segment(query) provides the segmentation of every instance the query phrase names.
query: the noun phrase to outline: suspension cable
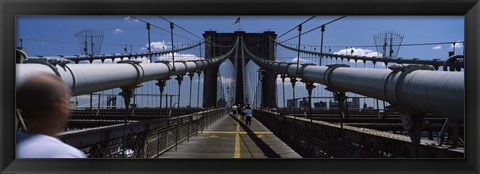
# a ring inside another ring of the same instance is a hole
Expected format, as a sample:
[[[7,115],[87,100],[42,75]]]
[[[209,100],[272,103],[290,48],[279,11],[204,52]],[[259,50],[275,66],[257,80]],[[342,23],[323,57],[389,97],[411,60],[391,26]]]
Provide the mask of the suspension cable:
[[[393,46],[419,46],[436,45],[441,45],[457,43],[464,43],[464,41],[448,41],[446,42],[437,42],[419,43],[412,43],[406,44],[390,45]],[[384,46],[382,45],[354,45],[349,47],[372,47],[374,48],[380,46]],[[300,46],[316,47],[320,47],[320,45],[312,45],[304,44]],[[327,47],[339,47],[343,48],[347,46],[343,45],[331,45]],[[294,43],[283,43],[286,45],[291,45]],[[323,46],[326,47],[328,46]]]
[[[159,17],[168,22],[173,23],[173,25],[174,25],[182,30],[183,30],[188,33],[202,40],[203,40],[203,38],[198,36],[198,35],[193,34],[193,33],[188,30],[187,30],[180,26],[176,24],[172,21],[165,18],[166,17],[158,16]]]
[[[277,37],[277,39],[283,36],[297,28],[298,28],[299,25],[302,25],[307,22],[316,17],[317,16],[313,16],[303,22],[297,25],[291,29]]]
[[[286,40],[285,40],[281,42],[286,42],[293,39],[305,34],[306,34],[313,31],[318,29],[322,27],[323,26],[325,26],[341,19],[346,17],[347,16],[344,16],[340,17],[331,21],[321,25],[305,32],[298,35],[290,38]]]
[[[198,44],[173,50],[165,51],[160,51],[148,53],[142,53],[126,54],[120,53],[122,54],[115,53],[117,54],[106,55],[104,54],[96,56],[90,57],[84,58],[86,57],[72,56],[65,56],[61,57],[63,58],[74,61],[87,60],[106,59],[118,58],[131,57],[145,56],[154,55],[162,55],[171,53],[178,52],[194,48],[201,45],[201,43],[198,43]]]
[[[153,24],[152,24],[149,22],[133,16],[130,16],[130,17],[138,20],[145,23],[150,23],[151,27],[152,26],[158,29],[159,29],[168,33],[169,33],[171,32],[165,29],[160,27]],[[182,38],[195,42],[196,41],[192,39],[178,34],[173,34],[175,35]]]
[[[302,50],[288,46],[282,43],[275,41],[274,41],[276,44],[293,51],[299,51],[306,54],[311,54],[315,55],[328,57],[333,58],[350,59],[366,61],[379,62],[384,62],[391,63],[389,62],[398,63],[408,63],[427,64],[437,66],[442,66],[445,61],[439,60],[441,59],[424,60],[420,60],[416,58],[410,59],[402,59],[383,57],[385,58],[375,57],[360,56],[352,55],[333,54],[331,53],[322,53],[311,51],[306,50]],[[269,38],[272,39],[273,41],[273,38]]]

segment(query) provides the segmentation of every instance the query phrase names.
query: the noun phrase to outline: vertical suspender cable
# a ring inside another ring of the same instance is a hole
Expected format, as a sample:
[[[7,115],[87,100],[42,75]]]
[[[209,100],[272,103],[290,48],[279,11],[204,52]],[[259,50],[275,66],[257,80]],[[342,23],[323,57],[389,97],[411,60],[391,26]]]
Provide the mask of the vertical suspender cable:
[[[244,50],[242,46],[241,49],[241,54],[242,66],[241,70],[242,68],[242,78],[243,92],[242,90],[243,94],[243,104],[247,104],[246,101],[246,95],[245,97],[246,91],[245,93],[246,88],[245,83],[246,85],[245,76],[245,61]],[[242,38],[242,43],[243,41],[243,36]]]
[[[198,109],[200,105],[199,104],[200,94],[199,90],[200,92],[200,80],[201,82],[200,78],[201,80],[200,74],[201,76],[201,71],[197,71],[198,76],[197,81],[198,79],[197,83],[198,81],[197,88],[197,107]]]
[[[152,61],[152,53],[151,55],[152,51],[151,46],[151,42],[150,38],[151,40],[150,33],[150,23],[146,23],[146,27],[148,34],[148,44],[149,58],[151,63]]]
[[[303,24],[300,24],[299,26],[298,24],[298,29],[299,33],[298,40],[297,55],[297,66],[296,73],[298,73],[299,69],[300,52],[301,37],[302,25]]]
[[[174,53],[175,55],[174,48],[174,44],[173,35],[174,23],[172,22],[170,22],[171,40],[172,53],[171,51],[172,57],[173,71],[175,71],[175,60]]]
[[[238,68],[238,45],[235,49],[234,62],[234,77],[237,78]],[[236,101],[236,96],[237,82],[235,79],[234,83],[235,91],[233,94],[233,101]]]

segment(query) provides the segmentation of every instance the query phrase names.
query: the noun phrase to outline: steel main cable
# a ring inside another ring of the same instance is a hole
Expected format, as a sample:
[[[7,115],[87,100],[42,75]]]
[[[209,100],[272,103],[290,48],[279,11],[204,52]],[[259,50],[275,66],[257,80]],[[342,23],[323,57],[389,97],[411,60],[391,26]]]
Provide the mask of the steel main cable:
[[[112,57],[115,57],[120,58],[120,56],[125,57],[147,56],[152,55],[161,54],[159,55],[165,54],[187,50],[202,45],[200,44],[204,42],[201,42],[187,47],[183,47],[179,49],[166,51],[158,51],[150,53],[134,53],[136,54],[129,53],[131,54],[116,53],[108,55],[106,54],[101,54],[96,56],[90,57],[87,59],[78,57],[81,55],[68,56],[64,56],[62,55],[59,57],[62,57],[66,59],[73,60],[80,59],[84,60],[97,59],[108,59]],[[44,58],[54,58],[54,56],[48,56]],[[45,56],[33,56],[36,57],[43,57]],[[34,41],[39,41],[41,40],[37,40],[31,39]],[[63,41],[59,41],[57,42],[61,42]],[[124,45],[125,44],[121,45],[124,46]],[[31,58],[33,57],[28,57]]]
[[[440,42],[422,43],[411,43],[407,44],[391,45],[392,46],[419,46],[436,45],[443,45],[448,44],[459,43],[463,44],[465,42],[463,41],[450,41],[448,42]],[[343,47],[341,48],[348,47],[373,47],[384,46],[382,45],[352,45],[348,46],[332,45],[326,45],[323,47]],[[320,45],[311,45],[305,44],[300,46],[315,47],[320,47]],[[286,45],[291,45],[295,43],[282,43]]]
[[[66,41],[49,40],[38,39],[24,38],[20,38],[16,40],[20,40],[24,41],[37,42],[43,42],[50,43],[67,44],[78,44],[78,42]],[[128,44],[112,43],[105,43],[101,45],[121,46],[130,45],[140,46],[144,46],[144,44]]]
[[[78,42],[67,41],[53,40],[36,39],[28,38],[20,38],[16,40],[20,40],[30,42],[41,42],[50,43],[67,44],[78,44]],[[132,46],[144,46],[145,44],[136,43],[132,44],[124,43],[104,43],[101,45],[118,46],[127,46],[125,45]],[[199,42],[197,41],[193,41],[195,42],[191,42],[184,44],[182,45],[185,45],[198,44]]]
[[[184,47],[179,49],[167,51],[161,51],[149,53],[140,53],[130,54],[126,54],[120,53],[122,54],[116,53],[117,54],[107,55],[103,54],[100,56],[89,57],[87,58],[80,57],[80,55],[68,56],[59,56],[61,57],[70,60],[74,61],[87,60],[106,59],[116,58],[131,57],[143,56],[154,55],[160,54],[160,55],[187,50],[201,45],[203,42],[187,47]],[[235,45],[238,41],[238,38],[237,41],[230,44],[231,46]],[[54,57],[44,57],[47,58],[56,58]],[[31,58],[36,58],[34,57],[28,57]]]
[[[401,59],[385,57],[386,58],[374,57],[361,56],[351,55],[335,54],[327,53],[323,53],[311,51],[303,50],[287,46],[279,42],[275,41],[274,41],[276,44],[293,51],[299,51],[306,54],[310,54],[319,55],[332,58],[338,58],[345,59],[343,58],[349,59],[353,59],[365,61],[384,62],[398,62],[396,63],[403,61],[419,61],[417,62],[424,61],[431,61],[429,60],[425,60],[405,59]],[[444,61],[432,59],[432,61],[436,61],[439,65],[444,63]]]
[[[201,43],[186,47],[184,47],[179,49],[166,51],[158,51],[150,53],[141,53],[129,54],[117,53],[109,55],[105,54],[103,54],[91,57],[86,58],[78,57],[81,55],[67,56],[60,56],[60,57],[71,60],[87,60],[94,59],[92,60],[99,59],[107,59],[114,58],[131,57],[144,56],[155,55],[159,54],[160,55],[168,54],[174,52],[178,52],[194,48],[198,46],[200,46]],[[53,56],[51,57],[44,57],[47,58],[54,58]],[[36,56],[34,57],[38,57],[40,56]]]

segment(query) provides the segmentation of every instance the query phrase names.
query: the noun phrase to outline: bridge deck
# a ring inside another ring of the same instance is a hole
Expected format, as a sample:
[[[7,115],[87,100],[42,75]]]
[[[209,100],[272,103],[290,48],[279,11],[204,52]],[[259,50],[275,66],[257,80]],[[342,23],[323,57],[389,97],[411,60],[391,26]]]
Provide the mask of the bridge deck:
[[[278,138],[263,125],[253,117],[251,126],[246,126],[244,121],[241,116],[233,117],[229,115],[225,115],[209,127],[203,131],[199,132],[197,136],[191,136],[189,142],[185,141],[179,144],[176,151],[174,147],[162,155],[158,158],[303,158]]]

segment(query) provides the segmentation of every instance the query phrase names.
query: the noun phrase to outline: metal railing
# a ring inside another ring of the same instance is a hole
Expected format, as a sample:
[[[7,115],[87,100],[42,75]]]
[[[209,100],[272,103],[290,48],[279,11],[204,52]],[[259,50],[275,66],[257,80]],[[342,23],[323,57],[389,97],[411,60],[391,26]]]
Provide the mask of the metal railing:
[[[410,138],[407,136],[380,131],[372,129],[350,126],[341,126],[337,123],[333,123],[322,121],[296,117],[281,114],[267,110],[254,110],[254,117],[264,125],[279,138],[291,147],[298,153],[306,158],[378,158],[411,157],[412,146]],[[464,152],[447,148],[450,146],[442,145],[434,145],[438,142],[422,139],[419,148],[420,153],[419,158],[464,158]]]
[[[60,139],[68,144],[80,149],[87,154],[88,158],[155,158],[172,148],[176,148],[180,142],[187,140],[192,136],[196,135],[199,131],[203,130],[225,114],[225,109],[213,109],[180,116],[148,120],[144,121],[132,121],[127,124],[127,142],[124,151],[122,142],[124,127],[124,123],[106,126],[61,133]]]

